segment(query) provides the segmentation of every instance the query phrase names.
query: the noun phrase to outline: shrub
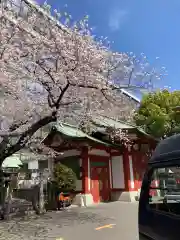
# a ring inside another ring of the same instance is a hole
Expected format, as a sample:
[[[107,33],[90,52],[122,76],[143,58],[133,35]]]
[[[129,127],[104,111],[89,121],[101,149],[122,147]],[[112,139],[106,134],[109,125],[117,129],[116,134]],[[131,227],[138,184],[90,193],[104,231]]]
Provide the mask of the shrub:
[[[54,170],[54,182],[56,186],[60,189],[64,191],[71,191],[75,190],[76,186],[76,183],[77,179],[76,175],[71,168],[67,167],[67,166],[60,163],[59,163],[55,165]]]

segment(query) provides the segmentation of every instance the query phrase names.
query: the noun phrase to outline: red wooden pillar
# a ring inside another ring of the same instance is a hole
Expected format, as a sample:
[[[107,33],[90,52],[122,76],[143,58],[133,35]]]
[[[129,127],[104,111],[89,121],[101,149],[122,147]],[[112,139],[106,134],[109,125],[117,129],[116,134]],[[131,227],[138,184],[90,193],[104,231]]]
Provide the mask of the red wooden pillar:
[[[140,152],[138,151],[132,150],[132,161],[133,167],[134,183],[134,190],[138,191],[137,190],[139,189],[140,183],[140,179],[136,177],[140,176],[139,175],[138,173],[142,171],[141,167],[140,164],[141,166],[142,157]]]
[[[112,157],[113,155],[111,150],[109,150],[110,157],[109,158],[109,181],[110,191],[113,187],[113,179],[112,164]]]
[[[83,168],[82,175],[82,179],[83,193],[86,194],[90,192],[89,185],[89,167],[88,152],[88,147],[83,147],[82,150],[81,154],[82,162],[82,170]]]

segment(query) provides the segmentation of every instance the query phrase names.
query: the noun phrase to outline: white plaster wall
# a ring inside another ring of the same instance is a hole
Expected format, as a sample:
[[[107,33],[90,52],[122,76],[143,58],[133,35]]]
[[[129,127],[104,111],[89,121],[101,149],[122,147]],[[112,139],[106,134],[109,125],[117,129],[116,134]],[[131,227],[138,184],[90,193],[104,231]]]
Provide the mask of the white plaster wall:
[[[129,161],[130,175],[130,180],[131,188],[134,189],[134,179],[133,168],[132,157],[133,156],[129,155]]]
[[[112,182],[113,188],[120,188],[124,189],[125,187],[124,171],[123,162],[123,157],[121,156],[112,156]]]
[[[104,150],[96,149],[92,149],[87,153],[90,155],[103,156],[109,156],[111,155]]]

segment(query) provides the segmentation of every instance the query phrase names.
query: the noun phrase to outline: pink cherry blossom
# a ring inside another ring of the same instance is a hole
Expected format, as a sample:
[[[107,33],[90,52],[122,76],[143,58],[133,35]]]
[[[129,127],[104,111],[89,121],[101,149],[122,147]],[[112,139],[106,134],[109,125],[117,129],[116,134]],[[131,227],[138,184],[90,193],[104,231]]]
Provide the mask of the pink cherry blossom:
[[[55,12],[56,17],[50,16],[47,8],[40,9],[37,5],[27,0],[19,0],[14,2],[10,1],[1,1],[0,23],[0,97],[1,105],[0,112],[1,130],[0,134],[2,139],[0,146],[1,163],[3,159],[18,151],[27,144],[37,131],[47,124],[57,120],[63,122],[74,122],[80,126],[82,122],[88,122],[94,116],[99,114],[104,115],[118,119],[130,120],[135,106],[121,91],[121,88],[128,89],[147,89],[152,87],[156,79],[160,76],[160,72],[150,67],[144,55],[138,58],[131,54],[112,52],[109,47],[103,44],[102,40],[96,42],[87,22],[87,17],[81,21],[71,25],[71,17],[66,13],[68,26],[63,26],[57,18],[63,15]],[[118,135],[125,137],[119,130]],[[21,9],[17,6],[21,1]]]

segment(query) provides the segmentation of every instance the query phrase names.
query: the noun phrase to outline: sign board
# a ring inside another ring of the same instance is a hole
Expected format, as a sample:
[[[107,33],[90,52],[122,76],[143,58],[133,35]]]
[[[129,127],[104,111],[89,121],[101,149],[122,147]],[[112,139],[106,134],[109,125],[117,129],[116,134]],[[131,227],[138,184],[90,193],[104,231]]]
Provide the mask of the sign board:
[[[37,170],[39,168],[38,164],[39,166],[38,161],[34,160],[36,161],[29,161],[28,164],[28,169],[33,170]]]

